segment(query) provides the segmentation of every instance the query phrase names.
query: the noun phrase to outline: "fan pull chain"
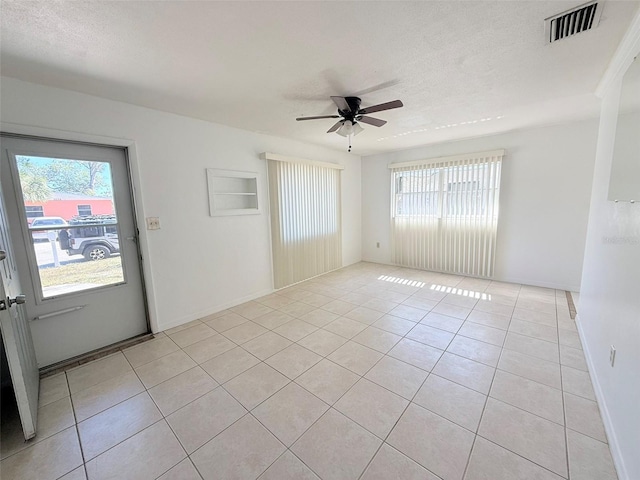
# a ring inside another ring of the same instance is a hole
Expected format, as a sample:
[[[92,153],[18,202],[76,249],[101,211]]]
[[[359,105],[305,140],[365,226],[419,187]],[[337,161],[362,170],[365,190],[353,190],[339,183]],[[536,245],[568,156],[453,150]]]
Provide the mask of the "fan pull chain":
[[[349,135],[348,138],[349,142],[348,151],[350,154],[352,146],[351,145],[351,137],[353,136]]]

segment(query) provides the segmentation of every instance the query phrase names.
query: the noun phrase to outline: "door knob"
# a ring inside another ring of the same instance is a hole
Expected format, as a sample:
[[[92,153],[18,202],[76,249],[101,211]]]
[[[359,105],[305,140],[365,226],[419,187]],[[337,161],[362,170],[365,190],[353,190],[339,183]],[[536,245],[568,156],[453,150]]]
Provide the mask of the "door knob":
[[[6,300],[0,299],[0,310],[6,310],[15,304],[24,304],[26,301],[26,296],[22,294],[18,295],[16,295],[16,297],[12,299],[12,298],[7,297]]]
[[[16,297],[12,299],[10,298],[8,298],[9,306],[11,306],[14,304],[24,304],[26,301],[26,296],[23,294],[18,294],[20,295],[16,295]]]

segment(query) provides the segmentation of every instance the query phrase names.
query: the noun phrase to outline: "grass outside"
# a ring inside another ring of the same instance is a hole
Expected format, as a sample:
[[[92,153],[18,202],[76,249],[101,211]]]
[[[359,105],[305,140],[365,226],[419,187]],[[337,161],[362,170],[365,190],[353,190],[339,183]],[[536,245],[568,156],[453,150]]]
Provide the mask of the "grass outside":
[[[43,289],[44,288],[55,286],[73,284],[88,284],[105,285],[122,282],[124,281],[121,265],[121,258],[118,256],[101,260],[78,262],[55,267],[40,269],[40,276]]]

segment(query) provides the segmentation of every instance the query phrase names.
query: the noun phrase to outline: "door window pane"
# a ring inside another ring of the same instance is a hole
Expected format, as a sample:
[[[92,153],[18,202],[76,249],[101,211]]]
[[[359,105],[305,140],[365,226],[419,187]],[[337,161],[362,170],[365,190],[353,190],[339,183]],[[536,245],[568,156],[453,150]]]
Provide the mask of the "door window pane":
[[[118,224],[114,201],[110,163],[102,162],[27,156],[16,156],[26,216],[25,220],[30,231],[35,262],[31,269],[38,274],[41,286],[41,299],[125,282],[118,235]]]

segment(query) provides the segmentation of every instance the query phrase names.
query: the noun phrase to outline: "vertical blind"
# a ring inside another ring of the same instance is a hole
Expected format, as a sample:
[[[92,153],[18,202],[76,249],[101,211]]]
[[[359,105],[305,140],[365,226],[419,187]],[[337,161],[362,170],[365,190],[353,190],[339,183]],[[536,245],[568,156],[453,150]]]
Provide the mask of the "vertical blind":
[[[501,166],[504,150],[493,151],[424,161],[390,165],[392,185],[391,214],[392,252],[394,264],[430,270],[491,278],[494,270]]]
[[[269,159],[276,156],[272,155],[268,157],[268,168],[274,278],[275,288],[280,288],[341,267],[342,263],[341,198],[341,185],[340,168],[310,163],[301,163]]]

